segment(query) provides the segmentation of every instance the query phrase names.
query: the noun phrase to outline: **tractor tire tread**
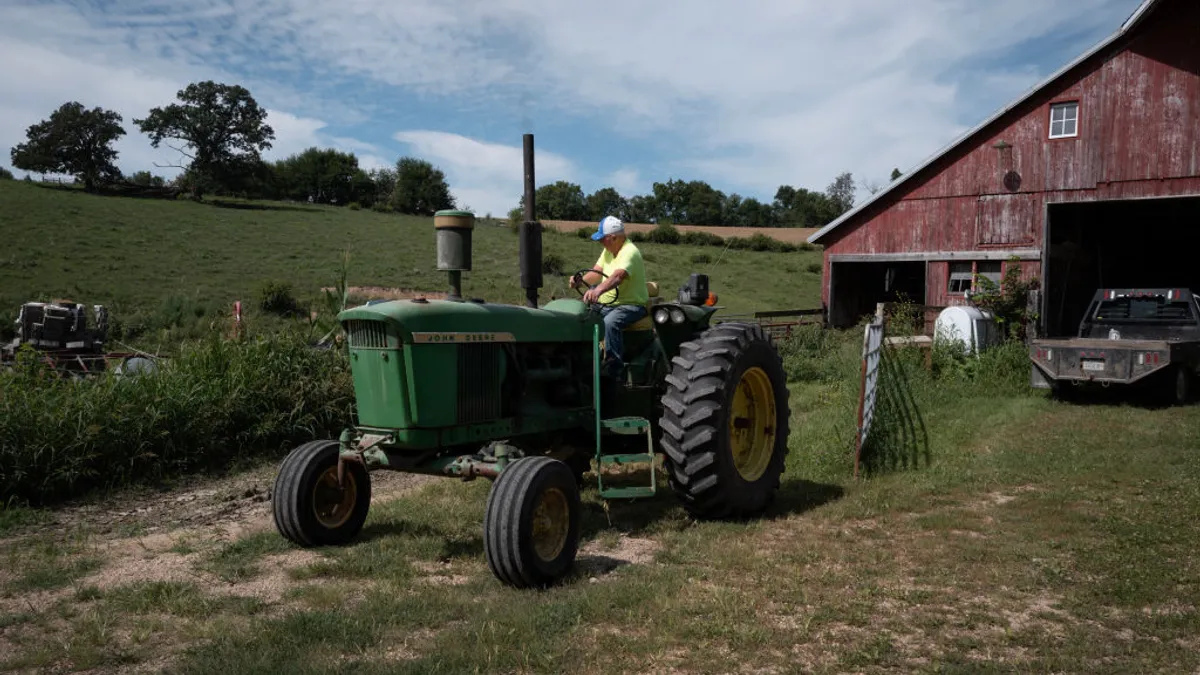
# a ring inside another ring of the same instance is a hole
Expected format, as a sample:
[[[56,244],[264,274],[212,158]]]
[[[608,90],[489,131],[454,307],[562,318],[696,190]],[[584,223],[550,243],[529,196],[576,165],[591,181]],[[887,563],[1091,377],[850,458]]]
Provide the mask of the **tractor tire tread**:
[[[659,425],[663,432],[661,443],[665,453],[668,481],[690,516],[708,519],[753,516],[770,505],[779,487],[786,460],[790,413],[789,398],[782,361],[769,334],[757,323],[726,322],[716,325],[695,339],[682,344],[664,395]],[[736,473],[724,428],[726,412],[737,384],[731,377],[751,366],[758,366],[767,372],[775,396],[776,414],[776,441],[766,472],[754,483],[747,483]]]
[[[485,557],[492,572],[501,582],[516,588],[545,587],[565,575],[573,563],[578,549],[580,502],[577,483],[574,475],[565,463],[548,457],[536,456],[519,459],[503,472],[493,485],[485,508],[484,527]],[[539,569],[535,562],[525,525],[533,505],[534,491],[547,481],[556,482],[567,491],[570,509],[567,547],[554,570]]]

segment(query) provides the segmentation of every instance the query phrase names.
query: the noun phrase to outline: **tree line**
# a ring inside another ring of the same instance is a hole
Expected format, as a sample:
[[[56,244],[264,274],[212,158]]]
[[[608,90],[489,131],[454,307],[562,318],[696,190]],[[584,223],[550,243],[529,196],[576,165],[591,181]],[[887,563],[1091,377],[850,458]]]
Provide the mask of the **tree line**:
[[[353,153],[315,146],[272,163],[262,159],[261,153],[271,148],[275,135],[266,114],[244,86],[204,81],[190,84],[175,94],[178,99],[131,121],[155,149],[165,145],[179,153],[179,175],[170,181],[145,170],[124,177],[116,165],[118,153],[112,144],[127,134],[121,114],[98,107],[89,109],[77,101],[65,102],[46,119],[27,128],[25,141],[10,150],[12,166],[29,172],[72,175],[89,191],[161,190],[169,194],[188,193],[197,200],[207,195],[311,202],[428,215],[442,209],[467,208],[456,203],[443,172],[426,160],[404,156],[392,167],[364,170]],[[820,227],[842,215],[854,205],[855,183],[849,172],[838,175],[823,192],[781,184],[770,203],[719,191],[704,181],[672,179],[653,183],[651,193],[626,197],[610,186],[586,195],[579,185],[562,180],[536,188],[536,217],[540,220],[594,221],[611,214],[630,222],[752,227]],[[523,218],[524,195],[508,216],[515,222]]]
[[[28,172],[71,175],[89,191],[108,191],[131,187],[189,193],[196,200],[208,195],[299,201],[380,208],[410,214],[431,215],[436,211],[457,206],[443,172],[423,159],[402,156],[393,167],[364,170],[354,154],[315,146],[275,162],[264,161],[260,153],[271,148],[275,135],[266,114],[245,87],[206,81],[194,83],[177,92],[177,101],[150,109],[145,117],[131,120],[156,149],[163,145],[178,152],[179,163],[166,166],[181,171],[171,182],[145,169],[125,177],[116,165],[118,153],[112,144],[127,134],[121,114],[98,107],[89,109],[77,101],[65,102],[46,119],[26,128],[26,140],[10,150],[11,165]]]
[[[587,195],[579,185],[564,180],[541,186],[535,191],[535,215],[538,220],[597,221],[607,215],[614,215],[628,222],[743,227],[822,227],[853,207],[855,196],[855,184],[851,173],[845,172],[836,177],[823,192],[783,185],[778,188],[772,202],[764,203],[752,197],[745,198],[735,193],[728,195],[703,181],[674,179],[653,183],[651,193],[627,198],[611,187],[605,187]],[[523,219],[524,195],[509,215],[513,222]]]

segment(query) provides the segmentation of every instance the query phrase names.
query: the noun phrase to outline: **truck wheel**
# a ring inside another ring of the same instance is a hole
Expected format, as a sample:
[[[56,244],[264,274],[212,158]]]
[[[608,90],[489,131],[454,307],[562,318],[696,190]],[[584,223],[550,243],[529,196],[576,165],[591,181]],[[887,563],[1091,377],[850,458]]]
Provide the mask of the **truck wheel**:
[[[490,490],[484,517],[484,553],[491,571],[501,582],[516,588],[545,587],[565,576],[573,566],[577,552],[580,526],[581,498],[575,476],[569,467],[562,461],[542,456],[519,458],[502,471]]]
[[[666,454],[669,482],[689,514],[704,519],[736,518],[757,515],[770,504],[779,487],[788,450],[789,422],[789,394],[781,358],[760,325],[730,322],[711,328],[695,340],[683,344],[667,382],[667,393],[662,397],[661,444]]]
[[[339,486],[337,478],[339,441],[326,440],[307,443],[292,450],[284,460],[275,481],[272,493],[272,508],[276,529],[287,539],[303,547],[344,544],[354,538],[362,528],[369,510],[371,495],[370,475],[364,466],[355,462],[345,462],[344,474],[345,486]]]

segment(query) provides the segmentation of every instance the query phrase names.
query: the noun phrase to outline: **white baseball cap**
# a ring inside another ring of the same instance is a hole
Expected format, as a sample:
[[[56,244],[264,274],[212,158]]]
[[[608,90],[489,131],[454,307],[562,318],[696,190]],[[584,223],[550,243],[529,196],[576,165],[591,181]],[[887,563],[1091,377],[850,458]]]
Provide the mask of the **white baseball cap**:
[[[612,216],[605,216],[599,223],[597,232],[592,235],[591,240],[598,241],[607,235],[618,234],[624,234],[624,226],[621,220]]]

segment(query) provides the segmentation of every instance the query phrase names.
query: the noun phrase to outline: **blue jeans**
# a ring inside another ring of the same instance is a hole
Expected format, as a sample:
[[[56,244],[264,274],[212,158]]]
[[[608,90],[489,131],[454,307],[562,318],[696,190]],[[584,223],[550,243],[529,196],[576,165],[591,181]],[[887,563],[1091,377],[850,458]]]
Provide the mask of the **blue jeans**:
[[[604,306],[600,311],[604,321],[605,329],[604,335],[606,357],[611,361],[607,364],[610,374],[618,375],[623,364],[623,353],[622,330],[646,316],[647,312],[646,307],[639,305]]]

